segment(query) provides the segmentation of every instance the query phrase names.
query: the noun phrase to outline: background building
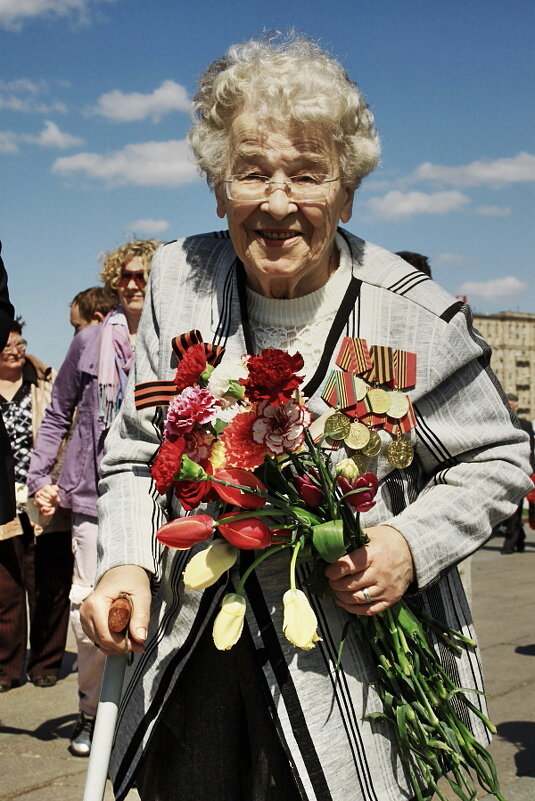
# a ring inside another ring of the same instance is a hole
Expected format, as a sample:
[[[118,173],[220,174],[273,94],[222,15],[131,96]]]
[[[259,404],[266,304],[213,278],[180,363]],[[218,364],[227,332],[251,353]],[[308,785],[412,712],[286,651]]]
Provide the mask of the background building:
[[[494,315],[474,314],[474,326],[489,343],[492,349],[491,366],[501,383],[506,393],[514,393],[518,395],[519,401],[518,415],[532,420],[535,416],[535,314],[510,312],[501,312]]]

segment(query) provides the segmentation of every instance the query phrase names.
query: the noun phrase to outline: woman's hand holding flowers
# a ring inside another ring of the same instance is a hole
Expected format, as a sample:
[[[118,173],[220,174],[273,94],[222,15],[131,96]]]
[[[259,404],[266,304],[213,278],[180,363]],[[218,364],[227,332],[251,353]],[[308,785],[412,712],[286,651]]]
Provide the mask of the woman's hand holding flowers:
[[[405,539],[398,530],[390,526],[382,525],[364,529],[369,539],[368,544],[344,556],[326,568],[325,572],[338,604],[349,613],[367,616],[377,614],[384,611],[403,596],[414,577],[414,567],[410,550]],[[368,604],[362,590],[366,590],[372,602]]]

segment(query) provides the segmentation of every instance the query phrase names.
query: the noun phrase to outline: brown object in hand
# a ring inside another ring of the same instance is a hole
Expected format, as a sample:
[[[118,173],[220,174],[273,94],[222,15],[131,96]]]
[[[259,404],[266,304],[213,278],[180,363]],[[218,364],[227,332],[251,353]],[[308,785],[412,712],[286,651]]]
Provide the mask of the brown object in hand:
[[[129,595],[121,594],[118,598],[113,601],[109,611],[108,623],[110,631],[117,633],[124,632],[127,628],[130,620],[132,609],[132,602]]]

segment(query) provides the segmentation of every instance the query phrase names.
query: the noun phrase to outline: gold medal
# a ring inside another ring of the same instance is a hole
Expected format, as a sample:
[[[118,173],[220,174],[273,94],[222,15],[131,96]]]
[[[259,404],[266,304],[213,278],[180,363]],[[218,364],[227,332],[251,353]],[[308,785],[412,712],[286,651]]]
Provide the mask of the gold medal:
[[[394,468],[403,469],[407,467],[412,463],[414,455],[413,453],[413,449],[409,442],[401,438],[397,438],[387,446],[386,456],[388,461]]]
[[[409,408],[409,400],[407,395],[397,390],[390,392],[390,407],[388,410],[388,416],[397,419],[403,418]]]
[[[341,412],[334,412],[326,421],[324,431],[327,436],[335,440],[343,440],[348,436],[351,424],[349,418]]]
[[[381,450],[382,444],[381,438],[379,434],[375,431],[370,431],[370,437],[369,441],[365,447],[360,450],[364,456],[373,458],[379,454]]]
[[[359,452],[353,454],[350,458],[355,464],[359,472],[359,476],[366,472],[367,462],[366,457]]]
[[[373,413],[378,414],[383,414],[388,412],[391,402],[389,393],[382,389],[378,388],[371,388],[367,394],[367,401]]]
[[[357,376],[353,376],[353,383],[356,400],[359,401],[363,400],[366,396],[368,387],[364,380]]]
[[[370,430],[363,424],[359,422],[353,422],[350,426],[348,435],[344,439],[345,444],[350,448],[356,450],[360,450],[366,446],[370,439]]]

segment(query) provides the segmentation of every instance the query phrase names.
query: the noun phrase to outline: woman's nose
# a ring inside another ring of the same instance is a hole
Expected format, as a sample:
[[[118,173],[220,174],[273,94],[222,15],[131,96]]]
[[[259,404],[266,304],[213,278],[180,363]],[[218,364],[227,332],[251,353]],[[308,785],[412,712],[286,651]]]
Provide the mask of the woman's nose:
[[[265,200],[261,206],[261,210],[267,212],[275,219],[282,219],[288,215],[297,211],[297,206],[288,193],[286,185],[282,183],[279,184],[275,183],[269,187],[269,192]]]

